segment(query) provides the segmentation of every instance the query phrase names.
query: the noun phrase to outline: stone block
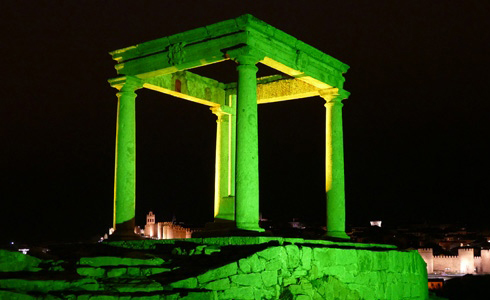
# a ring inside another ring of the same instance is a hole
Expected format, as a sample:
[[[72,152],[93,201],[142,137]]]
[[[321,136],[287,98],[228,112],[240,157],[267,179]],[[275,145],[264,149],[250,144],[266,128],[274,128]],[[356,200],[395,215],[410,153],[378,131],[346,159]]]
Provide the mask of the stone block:
[[[277,259],[273,259],[265,263],[265,270],[268,271],[276,271],[282,268],[283,268],[284,264],[284,260],[283,262],[282,259],[278,258]]]
[[[0,270],[3,272],[34,271],[34,272],[42,270],[39,268],[37,268],[41,260],[35,257],[28,255],[22,253],[17,251],[11,251],[3,249],[0,249]]]
[[[316,265],[312,265],[312,267],[309,273],[308,279],[310,280],[314,280],[322,277],[323,276],[323,272],[321,270],[320,271]]]
[[[262,278],[260,273],[252,273],[248,274],[240,274],[232,276],[230,278],[232,282],[240,285],[247,286],[251,286],[258,287],[262,286]]]
[[[225,290],[230,288],[231,287],[230,280],[229,278],[225,278],[209,282],[204,285],[204,288],[210,290]],[[234,275],[237,276],[239,275]]]
[[[328,248],[313,248],[313,258],[314,262],[318,267],[320,269],[324,267],[332,265],[332,254],[331,254],[333,250]]]
[[[284,248],[279,246],[274,246],[276,247],[271,247],[257,253],[258,256],[263,258],[268,261],[273,259],[282,258],[284,255]]]
[[[100,290],[100,286],[99,282],[95,279],[91,278],[85,278],[81,280],[78,280],[72,283],[72,288],[76,290],[92,291],[96,291]]]
[[[311,283],[307,282],[301,282],[301,287],[304,295],[305,294],[311,296],[315,293],[314,292],[313,285]]]
[[[277,299],[275,286],[272,287],[263,289],[254,289],[254,295],[255,299]]]
[[[251,271],[251,266],[249,261],[248,258],[244,258],[239,260],[238,264],[240,271],[242,271],[244,273],[250,273]]]
[[[254,272],[254,273],[263,271],[265,268],[265,260],[260,258],[259,257],[257,254],[253,254],[253,255],[249,257],[249,261],[251,268],[252,272]]]
[[[218,299],[255,299],[254,294],[254,289],[251,287],[233,287],[231,288],[226,290],[218,293]]]
[[[305,270],[297,268],[297,269],[293,271],[291,276],[295,278],[297,278],[305,276],[309,273]]]
[[[218,246],[212,245],[213,246],[208,246],[204,248],[204,254],[207,255],[211,255],[211,254],[216,252],[220,252],[221,250]]]
[[[371,252],[367,251],[359,251],[358,256],[358,269],[360,272],[363,271],[369,271],[373,269],[373,256]]]
[[[127,268],[114,268],[107,271],[107,277],[111,278],[114,277],[120,277],[126,275],[127,271]]]
[[[77,268],[77,273],[82,276],[97,277],[101,277],[105,275],[105,269],[101,268],[82,267],[78,267],[80,268]]]
[[[312,249],[308,247],[302,247],[301,250],[301,264],[304,269],[309,270],[311,269],[312,251]]]
[[[346,272],[346,268],[343,266],[329,266],[331,267],[326,267],[322,270],[324,274],[337,276],[341,276]]]
[[[141,276],[141,268],[135,267],[128,267],[127,270],[127,275],[133,277],[137,276]]]
[[[283,282],[282,285],[284,286],[288,286],[292,284],[295,284],[299,281],[295,278],[291,277],[287,278],[283,278]]]
[[[388,270],[388,262],[389,258],[387,253],[385,252],[371,252],[373,255],[373,270]]]
[[[277,271],[263,271],[261,274],[263,285],[267,287],[277,284]]]
[[[133,297],[130,296],[126,297],[118,297],[118,300],[137,300],[159,300],[161,299],[159,295],[144,295],[146,296],[137,297],[139,296]]]
[[[204,283],[231,276],[237,274],[238,268],[237,262],[233,262],[231,263],[215,269],[210,270],[202,274],[197,277],[199,283]]]
[[[109,300],[114,299],[114,296],[108,295],[94,295],[90,297],[90,300]]]
[[[357,254],[358,250],[343,249],[341,250],[335,249],[332,254],[333,254],[332,260],[333,259],[335,260],[337,264],[342,265],[357,265],[358,259]]]
[[[179,298],[179,299],[188,300],[212,300],[216,299],[216,293],[213,291],[209,291],[211,292],[190,292],[185,296]]]
[[[165,262],[162,258],[142,259],[130,258],[107,256],[100,256],[98,257],[84,257],[80,258],[79,263],[81,265],[89,265],[93,267],[108,266],[115,266],[122,265],[126,266],[149,265],[160,265]]]
[[[298,246],[294,245],[287,245],[285,247],[287,255],[288,267],[291,268],[295,268],[299,266],[300,259],[300,255]]]
[[[301,285],[295,284],[291,284],[293,285],[289,285],[288,288],[293,295],[298,295],[302,293],[302,289]]]
[[[159,267],[156,267],[152,268],[148,268],[147,270],[149,271],[150,275],[158,274],[171,271],[171,269],[167,268]]]

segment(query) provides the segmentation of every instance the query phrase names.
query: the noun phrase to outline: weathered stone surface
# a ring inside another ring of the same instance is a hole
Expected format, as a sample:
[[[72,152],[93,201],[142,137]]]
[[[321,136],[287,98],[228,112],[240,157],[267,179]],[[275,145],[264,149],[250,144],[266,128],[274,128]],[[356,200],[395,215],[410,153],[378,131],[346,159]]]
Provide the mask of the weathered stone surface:
[[[241,285],[258,287],[262,285],[262,278],[260,273],[252,273],[248,274],[240,274],[232,276],[230,278],[232,282]]]
[[[196,267],[208,264],[206,260],[211,259],[214,263],[220,255],[226,255],[225,250],[210,256],[204,254],[204,246],[201,250],[201,255],[191,255],[191,250],[200,247],[193,244],[189,247],[179,244],[179,248],[184,249],[178,259],[184,265],[167,260],[172,269],[148,264],[140,265],[131,259],[127,261],[129,265],[122,265],[124,258],[107,260],[104,255],[104,266],[93,266],[79,262],[101,263],[91,258],[63,262],[59,261],[50,261],[39,264],[50,274],[61,274],[52,266],[60,266],[71,279],[81,275],[83,279],[66,281],[60,280],[25,280],[5,277],[0,280],[0,298],[13,299],[29,299],[23,295],[28,292],[46,295],[51,292],[62,292],[66,299],[84,299],[91,300],[94,293],[98,296],[108,296],[107,291],[125,293],[120,299],[159,299],[204,299],[276,299],[281,297],[313,299],[427,299],[427,280],[424,263],[417,251],[396,251],[389,248],[373,251],[365,249],[348,249],[336,248],[331,245],[327,248],[321,248],[324,242],[319,242],[317,247],[313,242],[303,245],[297,240],[295,245],[274,246],[256,253],[240,256],[239,260],[192,277],[162,286],[159,282],[164,282],[173,275],[150,277],[156,273],[176,271],[183,275],[186,267],[193,271],[194,261]],[[243,254],[251,249],[244,245]],[[246,245],[246,238],[241,237],[241,242]],[[8,296],[4,296],[6,290],[10,291]],[[152,292],[145,298],[142,294]],[[238,246],[236,251],[243,251]]]
[[[0,290],[12,290],[23,291],[44,292],[65,290],[70,287],[70,283],[63,280],[51,280],[47,281],[39,280],[14,279],[13,279],[0,279]]]
[[[82,276],[99,277],[101,277],[105,275],[105,269],[101,268],[82,267],[78,267],[80,268],[77,268],[77,273]]]
[[[302,289],[300,285],[293,284],[288,286],[289,289],[293,295],[297,295],[302,293]]]
[[[190,289],[197,288],[198,284],[197,278],[193,277],[191,277],[189,278],[171,283],[170,286],[173,288],[188,288]]]
[[[18,293],[2,290],[0,290],[0,299],[19,300],[32,300],[37,299],[37,297],[22,293]]]
[[[305,270],[301,269],[297,269],[295,270],[294,270],[291,276],[294,278],[302,277],[307,275],[309,273]]]
[[[9,251],[4,249],[0,249],[0,271],[5,272],[32,271],[30,272],[42,270],[39,268],[37,268],[41,260],[32,256],[23,254],[23,253],[16,251]]]
[[[263,271],[261,274],[262,279],[264,286],[268,287],[277,284],[277,271]]]
[[[296,284],[298,282],[297,278],[290,277],[288,278],[284,278],[283,281],[282,285],[285,286],[291,285],[292,284]]]
[[[238,263],[239,267],[240,270],[244,273],[250,273],[251,271],[251,266],[249,260],[246,258],[242,258],[244,259],[240,259]]]
[[[89,265],[94,267],[107,266],[114,266],[123,265],[127,266],[148,265],[152,265],[154,266],[161,265],[165,262],[162,258],[142,259],[128,258],[108,256],[100,256],[98,257],[82,257],[79,262],[80,265]]]
[[[225,278],[214,281],[212,281],[204,285],[204,288],[210,290],[225,290],[231,287],[230,280],[231,279]],[[238,275],[233,275],[236,276],[240,276]]]
[[[269,261],[265,264],[265,270],[268,271],[276,271],[284,267],[286,262],[279,258],[276,259],[273,259]]]
[[[300,256],[299,258],[300,255],[298,246],[294,245],[286,245],[285,248],[287,253],[288,263],[288,267],[291,268],[295,268],[299,266]]]
[[[107,277],[118,277],[126,275],[127,271],[127,268],[113,268],[107,271]]]
[[[312,269],[311,268],[312,253],[312,249],[309,247],[302,247],[301,250],[301,264],[303,268],[303,269],[308,270]]]
[[[231,288],[226,290],[218,293],[218,299],[255,299],[254,296],[254,289],[251,287],[233,287]]]
[[[238,266],[236,262],[234,262],[223,266],[216,269],[210,270],[205,273],[198,276],[197,278],[200,283],[203,283],[219,279],[230,276],[236,274],[238,270]]]
[[[283,257],[284,253],[284,248],[279,246],[277,247],[271,247],[261,251],[257,253],[258,256],[263,258],[268,261],[273,259],[277,259]]]
[[[131,282],[126,282],[123,284],[111,287],[115,289],[119,292],[129,293],[144,292],[150,292],[159,291],[163,290],[163,287],[158,283],[153,281],[149,282],[141,281],[135,281]]]
[[[262,258],[261,260],[257,254],[253,254],[253,255],[249,257],[249,261],[251,268],[252,272],[254,272],[254,273],[263,271],[265,268],[265,262]]]

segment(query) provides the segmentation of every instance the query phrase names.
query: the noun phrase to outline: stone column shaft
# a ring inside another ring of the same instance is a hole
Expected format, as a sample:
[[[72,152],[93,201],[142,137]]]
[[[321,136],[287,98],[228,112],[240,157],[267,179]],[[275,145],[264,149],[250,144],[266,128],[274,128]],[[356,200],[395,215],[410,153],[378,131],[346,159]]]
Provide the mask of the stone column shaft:
[[[342,121],[342,99],[333,90],[320,95],[326,100],[325,108],[326,106],[326,183],[327,205],[327,236],[347,239],[348,237],[345,232],[345,199],[344,176],[343,134]]]
[[[235,217],[234,215],[235,211],[234,198],[231,189],[231,171],[231,156],[232,152],[230,148],[232,143],[231,130],[231,115],[223,112],[220,107],[210,109],[217,115],[216,153],[215,189],[215,205],[214,212],[215,222],[230,221],[234,221]]]
[[[242,55],[237,58],[238,66],[237,68],[238,74],[236,121],[236,188],[235,192],[236,196],[236,210],[235,215],[236,225],[238,229],[258,231],[263,231],[259,226],[259,179],[258,148],[258,131],[257,108],[257,90],[256,73],[258,69],[255,65],[259,60],[247,55]]]
[[[140,86],[130,81],[125,83],[117,94],[118,98],[118,106],[116,132],[115,179],[114,196],[114,227],[115,231],[114,235],[121,236],[133,236],[135,224],[135,207],[136,155],[135,149],[136,143],[135,106],[136,95],[135,90]]]

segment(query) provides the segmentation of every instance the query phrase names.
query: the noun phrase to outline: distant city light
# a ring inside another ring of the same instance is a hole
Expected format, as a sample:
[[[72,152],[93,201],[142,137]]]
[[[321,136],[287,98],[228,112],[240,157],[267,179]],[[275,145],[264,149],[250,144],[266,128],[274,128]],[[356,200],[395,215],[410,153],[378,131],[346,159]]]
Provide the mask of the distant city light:
[[[23,254],[27,254],[30,249],[26,248],[21,248],[23,249],[19,249],[17,250],[23,253]]]

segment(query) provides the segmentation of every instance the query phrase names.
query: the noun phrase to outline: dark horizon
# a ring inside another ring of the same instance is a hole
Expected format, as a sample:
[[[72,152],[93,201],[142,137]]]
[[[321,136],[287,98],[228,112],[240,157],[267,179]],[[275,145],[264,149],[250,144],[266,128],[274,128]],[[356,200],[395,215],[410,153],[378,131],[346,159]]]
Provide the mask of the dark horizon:
[[[487,197],[485,186],[489,164],[488,123],[490,70],[490,4],[477,1],[455,2],[441,4],[418,1],[405,2],[379,1],[375,3],[329,2],[314,6],[276,2],[225,5],[221,2],[201,1],[199,7],[186,0],[170,5],[88,2],[83,5],[72,2],[49,2],[24,5],[20,2],[5,3],[4,45],[2,52],[4,63],[2,114],[0,121],[0,136],[4,142],[1,158],[2,174],[0,224],[4,231],[0,240],[51,239],[102,234],[112,226],[114,151],[117,97],[106,79],[117,77],[110,51],[229,19],[248,13],[349,65],[344,87],[352,94],[344,103],[343,111],[347,220],[347,226],[367,225],[370,220],[379,219],[387,223],[456,223],[487,226]],[[215,117],[207,107],[148,90],[139,90],[137,100],[137,177],[136,224],[144,225],[146,212],[152,210],[159,221],[176,219],[189,223],[203,223],[213,220]],[[314,97],[259,106],[260,209],[264,217],[277,220],[297,218],[325,223],[324,162],[324,99]],[[237,81],[232,61],[193,70],[197,73],[225,82]],[[271,74],[264,65],[258,74]]]

